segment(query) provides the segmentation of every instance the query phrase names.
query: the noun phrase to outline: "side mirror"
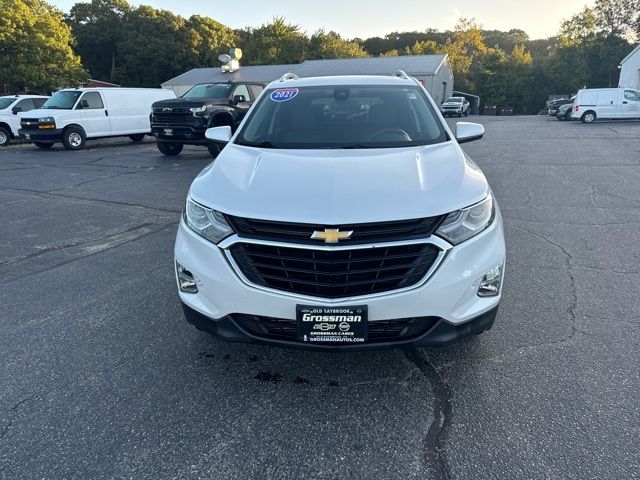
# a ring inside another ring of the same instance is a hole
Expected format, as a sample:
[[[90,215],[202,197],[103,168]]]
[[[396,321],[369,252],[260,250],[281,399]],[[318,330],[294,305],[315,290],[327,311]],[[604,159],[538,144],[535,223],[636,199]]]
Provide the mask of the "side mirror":
[[[245,96],[243,95],[235,95],[233,99],[233,103],[236,105],[242,102],[245,102],[246,100]]]
[[[480,124],[468,122],[458,122],[456,125],[456,139],[459,144],[465,143],[481,139],[485,132],[484,126]]]
[[[82,109],[89,108],[89,104],[87,100],[81,100],[80,104],[79,105],[80,109]]]
[[[228,143],[232,136],[232,131],[230,126],[220,126],[207,129],[205,133],[205,138],[209,141],[226,144]]]
[[[16,115],[24,110],[20,107],[14,107],[12,110],[12,114],[15,115]]]

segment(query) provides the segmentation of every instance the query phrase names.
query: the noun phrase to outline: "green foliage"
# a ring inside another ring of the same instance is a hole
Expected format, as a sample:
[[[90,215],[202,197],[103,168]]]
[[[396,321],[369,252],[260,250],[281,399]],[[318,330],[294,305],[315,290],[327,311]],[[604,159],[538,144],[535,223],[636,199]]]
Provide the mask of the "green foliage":
[[[0,63],[4,80],[14,84],[26,83],[33,89],[50,89],[75,83],[86,76],[71,46],[94,78],[113,81],[129,86],[155,86],[194,67],[219,66],[217,56],[234,46],[244,49],[243,65],[257,65],[296,63],[309,59],[347,58],[373,56],[419,55],[438,53],[447,53],[454,73],[456,89],[480,95],[483,103],[514,107],[516,112],[537,113],[550,93],[571,93],[586,85],[590,87],[615,86],[618,80],[618,63],[633,47],[632,43],[640,36],[640,0],[596,0],[592,8],[586,8],[563,23],[557,37],[532,41],[524,31],[516,29],[507,31],[485,30],[472,19],[461,19],[452,31],[393,32],[383,37],[347,40],[334,31],[319,30],[309,35],[280,16],[258,27],[232,30],[211,18],[195,15],[188,19],[150,6],[133,7],[125,0],[92,0],[74,5],[62,24],[60,13],[41,0],[0,0]],[[73,29],[74,41],[67,25]]]
[[[94,78],[102,80],[113,81],[116,66],[117,44],[124,34],[125,28],[125,17],[132,10],[126,0],[93,0],[88,3],[77,3],[71,8],[70,13],[66,17],[66,21],[71,27],[76,40],[76,52],[81,56],[83,64]]]
[[[308,51],[306,56],[311,59],[358,58],[370,56],[358,43],[351,41],[343,40],[340,35],[335,32],[331,31],[327,33],[323,30],[318,30],[310,37]]]
[[[287,64],[298,63],[305,59],[305,54],[309,47],[309,39],[301,30],[299,26],[287,23],[282,17],[276,17],[269,23],[256,28],[247,28],[237,32],[239,42],[244,54],[244,63],[255,65]]]
[[[87,75],[80,62],[80,58],[73,53],[71,46],[73,40],[70,29],[63,21],[62,13],[40,0],[0,0],[0,52],[1,80],[8,84],[11,90],[21,90],[28,86],[30,91],[46,92],[67,86],[74,86],[86,79]]]

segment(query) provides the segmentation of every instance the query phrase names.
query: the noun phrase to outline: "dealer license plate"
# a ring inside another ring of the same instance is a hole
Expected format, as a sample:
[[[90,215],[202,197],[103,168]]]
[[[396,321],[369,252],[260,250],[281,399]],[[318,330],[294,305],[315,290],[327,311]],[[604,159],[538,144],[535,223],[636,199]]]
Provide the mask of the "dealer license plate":
[[[297,305],[296,309],[298,341],[309,343],[354,344],[367,342],[368,306],[331,307],[302,305]]]

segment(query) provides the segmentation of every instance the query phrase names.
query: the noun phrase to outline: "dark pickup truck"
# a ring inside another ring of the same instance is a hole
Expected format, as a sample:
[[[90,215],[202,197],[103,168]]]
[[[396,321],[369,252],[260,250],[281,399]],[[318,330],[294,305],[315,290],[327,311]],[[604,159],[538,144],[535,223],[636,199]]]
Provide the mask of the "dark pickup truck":
[[[227,82],[225,83],[209,83],[196,85],[180,98],[156,102],[152,105],[151,130],[157,141],[158,149],[165,155],[177,155],[182,151],[184,144],[207,146],[212,156],[216,157],[219,152],[219,147],[214,144],[207,144],[205,137],[205,132],[208,128],[227,125],[231,126],[234,132],[253,102],[264,88],[265,84],[244,82]]]

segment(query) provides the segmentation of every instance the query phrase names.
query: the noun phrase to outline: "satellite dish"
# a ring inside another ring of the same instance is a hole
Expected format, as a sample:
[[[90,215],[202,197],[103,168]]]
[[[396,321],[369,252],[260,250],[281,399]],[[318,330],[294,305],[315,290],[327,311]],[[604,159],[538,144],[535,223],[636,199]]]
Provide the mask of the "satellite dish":
[[[218,60],[223,63],[225,64],[229,62],[232,58],[230,55],[226,54],[222,54],[218,56]]]

